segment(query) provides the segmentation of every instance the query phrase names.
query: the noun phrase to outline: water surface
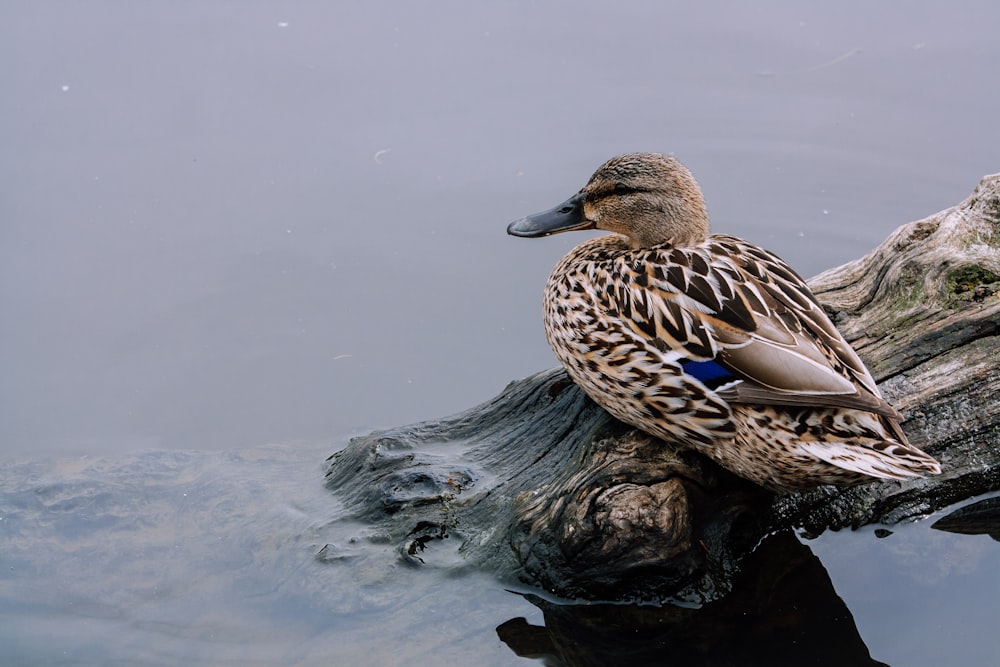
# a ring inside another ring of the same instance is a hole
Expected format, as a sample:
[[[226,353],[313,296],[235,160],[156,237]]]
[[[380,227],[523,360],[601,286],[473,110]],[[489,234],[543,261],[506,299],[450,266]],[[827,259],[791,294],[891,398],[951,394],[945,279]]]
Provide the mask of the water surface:
[[[0,15],[0,279],[0,434],[6,503],[0,527],[2,650],[24,662],[164,664],[235,661],[293,664],[393,656],[421,665],[442,657],[513,662],[491,628],[518,614],[542,621],[534,606],[477,578],[399,577],[391,554],[364,572],[314,561],[337,503],[322,487],[322,460],[351,434],[457,412],[496,394],[508,381],[556,364],[540,330],[540,291],[549,269],[576,239],[565,236],[532,242],[504,236],[508,221],[564,200],[606,157],[634,149],[672,152],[692,168],[704,188],[715,229],[743,236],[777,252],[807,276],[860,256],[898,225],[960,202],[984,174],[1000,171],[998,7],[993,3],[839,3],[828,8],[786,3],[506,3],[488,8],[461,3],[131,3],[100,0],[86,3],[4,3]],[[981,631],[976,619],[996,619],[996,544],[984,536],[948,536],[920,528],[884,539],[837,534],[815,544],[875,658],[895,664],[974,664],[1000,652],[995,632]],[[903,545],[937,577],[933,585],[899,566]],[[951,551],[966,555],[965,565],[941,569]]]

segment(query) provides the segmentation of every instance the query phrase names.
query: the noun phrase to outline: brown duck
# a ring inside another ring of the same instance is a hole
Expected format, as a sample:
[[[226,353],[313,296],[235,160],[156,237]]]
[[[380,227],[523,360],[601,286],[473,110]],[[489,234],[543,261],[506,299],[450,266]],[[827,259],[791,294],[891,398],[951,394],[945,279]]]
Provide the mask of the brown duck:
[[[852,485],[876,478],[900,479],[941,472],[937,461],[909,443],[899,425],[903,417],[883,399],[870,373],[824,312],[803,280],[777,256],[736,237],[709,233],[709,222],[701,190],[688,169],[669,155],[640,153],[617,156],[600,167],[581,191],[553,209],[513,222],[507,233],[528,238],[574,230],[599,229],[613,233],[579,244],[557,264],[547,283],[544,300],[545,331],[550,345],[574,381],[596,402],[619,419],[654,436],[700,451],[735,473],[773,490],[790,491],[825,484]]]

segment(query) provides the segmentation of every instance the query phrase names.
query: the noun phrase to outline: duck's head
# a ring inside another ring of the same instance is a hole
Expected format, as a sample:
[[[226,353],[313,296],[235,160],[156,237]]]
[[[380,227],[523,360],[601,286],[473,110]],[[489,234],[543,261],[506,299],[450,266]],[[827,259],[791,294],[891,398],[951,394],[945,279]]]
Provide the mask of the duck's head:
[[[700,188],[689,170],[671,156],[654,153],[631,153],[612,158],[597,170],[583,189],[555,208],[520,219],[510,224],[507,230],[510,235],[525,237],[539,237],[571,230],[602,229],[628,237],[633,248],[650,247],[668,242],[680,246],[701,242],[708,236],[708,217]]]

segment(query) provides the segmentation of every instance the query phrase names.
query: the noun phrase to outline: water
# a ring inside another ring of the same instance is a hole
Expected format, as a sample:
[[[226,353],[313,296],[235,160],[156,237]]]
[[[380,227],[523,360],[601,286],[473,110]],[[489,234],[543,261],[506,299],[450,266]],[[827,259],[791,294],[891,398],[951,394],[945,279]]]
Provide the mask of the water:
[[[547,608],[518,593],[536,592],[515,582],[500,583],[462,566],[461,556],[427,558],[425,567],[406,563],[392,539],[354,521],[320,484],[324,449],[299,443],[234,451],[165,451],[3,464],[0,474],[0,665],[342,664],[401,665],[459,664],[506,665],[524,662],[498,638],[502,635],[523,653],[525,644],[511,640],[507,628],[526,628],[530,647],[558,645],[576,655],[601,656],[591,664],[647,664],[634,654],[640,638],[658,665],[663,655],[702,655],[705,632],[721,645],[709,651],[733,664],[826,664],[841,651],[899,665],[981,664],[1000,647],[995,631],[1000,546],[986,535],[955,535],[932,530],[929,521],[900,528],[879,540],[872,530],[828,535],[806,544],[821,560],[787,547],[764,556],[762,597],[754,583],[749,597],[738,591],[714,607],[699,612],[710,624],[653,608]],[[793,654],[795,660],[744,661],[752,648],[769,656]],[[446,540],[433,549],[456,549]]]
[[[464,664],[481,664],[478,655],[495,656],[491,664],[507,664],[508,656],[493,628],[509,616],[537,616],[528,603],[480,575],[419,571],[401,564],[394,547],[349,519],[321,485],[323,454],[314,445],[220,452],[150,452],[107,459],[48,460],[0,467],[0,545],[0,665],[346,664],[430,664],[443,657]]]
[[[892,535],[879,540],[869,528],[854,534],[829,533],[808,544],[824,563],[837,591],[851,611],[860,633],[874,657],[893,665],[988,665],[1000,650],[1000,639],[996,635],[998,601],[1000,597],[1000,577],[995,576],[1000,563],[1000,544],[986,535],[957,535],[931,530],[929,520],[916,525],[895,528]]]
[[[777,252],[807,276],[862,255],[896,226],[959,202],[984,174],[1000,170],[997,9],[994,3],[840,3],[830,9],[770,1],[736,8],[726,3],[507,3],[490,8],[447,1],[418,7],[402,3],[5,3],[0,12],[0,237],[0,419],[6,516],[33,517],[14,534],[1,522],[3,647],[21,662],[302,662],[407,656],[420,665],[440,657],[513,661],[491,628],[518,614],[542,618],[532,605],[470,575],[443,583],[435,576],[377,579],[394,559],[378,560],[363,593],[340,593],[358,574],[338,578],[312,557],[337,506],[321,484],[322,459],[354,433],[453,413],[493,396],[510,380],[556,364],[542,337],[539,300],[545,275],[574,238],[528,242],[504,236],[508,221],[563,201],[609,156],[631,150],[672,151],[694,171],[705,191],[715,230],[741,235]],[[966,665],[997,654],[995,632],[965,632],[974,619],[996,618],[996,544],[983,536],[950,536],[915,528],[951,549],[983,551],[965,570],[948,570],[931,589],[900,577],[890,545],[904,543],[904,530],[885,540],[837,534],[815,544],[875,658],[895,664],[926,664],[960,649]],[[878,599],[856,575],[859,560],[888,586]],[[133,466],[165,485],[152,505]],[[414,643],[412,620],[431,607],[423,636]],[[187,477],[197,480],[200,503],[183,499]],[[85,497],[106,503],[93,524]],[[33,499],[37,487],[69,504]],[[264,447],[270,454],[248,461],[243,453]]]

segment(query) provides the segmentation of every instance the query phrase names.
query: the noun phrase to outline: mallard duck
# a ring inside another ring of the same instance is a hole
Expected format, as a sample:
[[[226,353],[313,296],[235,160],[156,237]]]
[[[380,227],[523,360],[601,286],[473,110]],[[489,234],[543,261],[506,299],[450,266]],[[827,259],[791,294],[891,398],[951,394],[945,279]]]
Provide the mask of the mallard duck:
[[[613,233],[580,243],[556,265],[547,283],[543,304],[546,337],[566,371],[588,396],[621,421],[657,437],[702,452],[733,472],[774,491],[785,492],[826,484],[851,485],[877,478],[900,479],[941,472],[937,461],[909,443],[900,426],[903,417],[882,396],[869,371],[829,319],[801,277],[776,255],[734,236],[709,234],[709,220],[700,188],[689,170],[669,155],[638,153],[613,157],[595,172],[583,189],[555,208],[510,223],[507,232],[518,237],[539,237],[572,230],[600,229]]]

